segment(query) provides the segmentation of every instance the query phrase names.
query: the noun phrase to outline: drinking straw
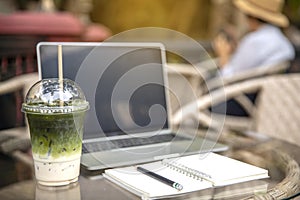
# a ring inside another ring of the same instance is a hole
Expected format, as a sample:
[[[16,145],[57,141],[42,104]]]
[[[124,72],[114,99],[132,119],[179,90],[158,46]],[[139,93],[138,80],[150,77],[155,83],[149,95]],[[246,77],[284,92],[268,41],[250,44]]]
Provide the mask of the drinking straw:
[[[61,91],[60,95],[64,94],[63,93],[63,66],[62,51],[62,45],[58,45],[58,70],[59,86]],[[63,103],[62,96],[60,96],[60,106],[63,106]]]

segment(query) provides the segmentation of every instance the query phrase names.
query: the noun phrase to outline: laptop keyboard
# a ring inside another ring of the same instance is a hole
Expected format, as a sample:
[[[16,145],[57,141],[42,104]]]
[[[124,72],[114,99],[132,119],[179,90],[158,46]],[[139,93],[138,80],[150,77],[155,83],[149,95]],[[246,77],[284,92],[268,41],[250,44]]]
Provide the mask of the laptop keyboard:
[[[150,137],[144,137],[146,138],[139,137],[135,138],[123,139],[108,141],[102,141],[87,143],[83,144],[82,151],[84,153],[85,153],[110,150],[112,149],[129,147],[145,145],[151,144],[155,144],[159,143],[166,142],[181,140],[186,140],[189,138],[178,136],[176,136],[172,134],[164,134],[162,135],[157,135]]]

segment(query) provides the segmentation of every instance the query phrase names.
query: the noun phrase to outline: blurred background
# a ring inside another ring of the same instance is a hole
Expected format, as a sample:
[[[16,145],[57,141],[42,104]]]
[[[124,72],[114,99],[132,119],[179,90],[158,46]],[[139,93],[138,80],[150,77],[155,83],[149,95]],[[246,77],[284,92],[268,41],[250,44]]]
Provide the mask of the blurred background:
[[[241,37],[245,32],[245,22],[242,15],[233,5],[232,0],[190,0],[186,1],[178,0],[76,0],[0,0],[0,14],[2,14],[0,21],[0,35],[44,35],[43,40],[60,41],[102,41],[121,32],[142,27],[160,27],[180,32],[200,42],[208,51],[212,49],[210,42],[222,28],[229,24],[235,27],[237,38]],[[299,28],[300,26],[300,1],[296,0],[287,0],[283,10],[290,20],[291,26],[285,31],[297,49],[300,44]],[[39,15],[6,17],[2,15],[8,16],[18,12],[35,13],[39,13]],[[29,27],[35,27],[35,30],[27,30]],[[72,15],[62,17],[62,13]],[[52,15],[47,15],[47,13],[52,13]],[[44,16],[40,13],[46,13]],[[56,31],[59,26],[60,30]],[[48,34],[44,33],[48,30]]]
[[[150,26],[167,28],[181,32],[197,40],[207,40],[211,39],[219,28],[226,23],[238,25],[242,28],[243,24],[240,14],[235,10],[231,0],[189,0],[187,1],[177,0],[91,0],[0,0],[0,12],[8,14],[14,12],[22,10],[23,11],[62,12],[69,12],[79,17],[82,22],[87,23],[93,22],[101,24],[110,29],[112,34],[116,34],[126,30],[141,27],[146,27]],[[300,2],[297,0],[286,0],[286,4],[283,12],[288,16],[293,26],[300,27]]]

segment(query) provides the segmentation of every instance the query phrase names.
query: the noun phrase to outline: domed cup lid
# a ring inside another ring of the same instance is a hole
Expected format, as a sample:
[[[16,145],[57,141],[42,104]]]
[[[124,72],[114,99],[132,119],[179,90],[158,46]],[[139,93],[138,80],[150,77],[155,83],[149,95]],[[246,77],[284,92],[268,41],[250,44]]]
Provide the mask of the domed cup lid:
[[[86,100],[84,94],[81,89],[74,81],[67,79],[63,79],[61,84],[58,78],[51,78],[49,79],[43,79],[34,84],[29,90],[26,96],[25,101],[22,105],[22,111],[28,113],[35,113],[52,114],[80,112],[85,111],[89,109],[89,104]]]

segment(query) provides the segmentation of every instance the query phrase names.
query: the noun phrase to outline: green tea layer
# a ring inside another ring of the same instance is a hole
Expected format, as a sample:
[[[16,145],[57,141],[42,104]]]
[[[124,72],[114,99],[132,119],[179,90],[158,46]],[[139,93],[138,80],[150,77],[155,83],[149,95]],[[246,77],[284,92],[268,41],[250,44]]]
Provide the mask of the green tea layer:
[[[64,156],[70,156],[76,154],[81,153],[82,142],[83,128],[84,118],[85,112],[79,112],[81,113],[61,114],[55,114],[51,115],[47,114],[35,114],[27,113],[27,115],[30,131],[32,147],[32,152],[35,154],[39,154],[41,158],[47,158],[51,157],[55,159]]]

